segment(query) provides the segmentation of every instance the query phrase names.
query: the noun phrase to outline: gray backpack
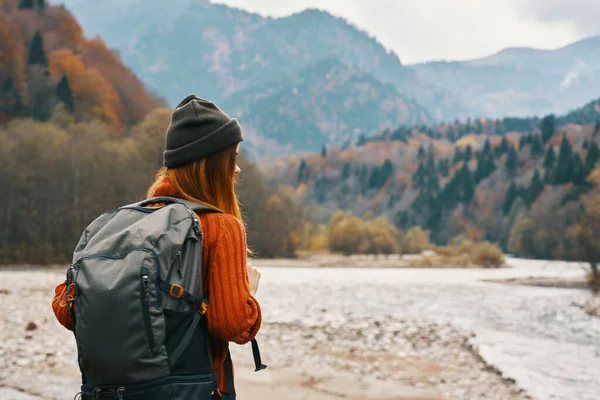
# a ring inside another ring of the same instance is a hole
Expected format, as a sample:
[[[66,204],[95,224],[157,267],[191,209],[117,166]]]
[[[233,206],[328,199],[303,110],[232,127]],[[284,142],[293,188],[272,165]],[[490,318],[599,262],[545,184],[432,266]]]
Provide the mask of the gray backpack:
[[[74,252],[73,263],[67,272],[67,282],[73,281],[75,306],[71,309],[78,352],[78,360],[82,378],[82,399],[171,400],[207,400],[220,397],[212,371],[213,362],[208,339],[207,323],[203,316],[208,306],[202,283],[202,245],[203,237],[200,224],[194,212],[219,212],[203,205],[169,197],[159,197],[123,207],[103,214],[86,228]],[[227,355],[225,370],[231,400],[235,398],[230,355]],[[254,340],[252,344],[257,371],[266,368],[261,362],[257,344]],[[161,207],[146,207],[157,203],[167,203]]]

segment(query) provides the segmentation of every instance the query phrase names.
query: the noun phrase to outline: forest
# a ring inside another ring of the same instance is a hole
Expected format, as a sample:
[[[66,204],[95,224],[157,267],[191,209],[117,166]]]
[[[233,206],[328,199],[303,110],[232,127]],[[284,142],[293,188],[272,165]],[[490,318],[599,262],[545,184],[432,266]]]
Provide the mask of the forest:
[[[598,100],[564,116],[470,120],[438,125],[401,126],[334,147],[324,147],[320,153],[294,153],[286,159],[263,159],[253,162],[242,156],[239,162],[243,170],[238,187],[251,247],[259,257],[293,257],[303,251],[325,251],[378,254],[405,253],[482,243],[522,257],[595,261],[600,254],[592,239],[600,228],[599,184],[600,130]],[[76,20],[62,6],[52,6],[41,0],[2,0],[0,6],[0,155],[4,162],[0,175],[3,190],[0,199],[0,263],[66,263],[84,227],[106,210],[141,199],[160,165],[170,113],[163,100],[152,93],[100,38],[86,39]],[[488,247],[477,250],[493,253]]]

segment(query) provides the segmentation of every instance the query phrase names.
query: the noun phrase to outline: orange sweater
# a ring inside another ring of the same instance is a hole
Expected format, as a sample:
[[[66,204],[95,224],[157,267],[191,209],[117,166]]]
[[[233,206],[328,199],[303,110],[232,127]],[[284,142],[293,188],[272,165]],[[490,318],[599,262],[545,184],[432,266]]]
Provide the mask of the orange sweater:
[[[203,275],[204,289],[209,297],[209,307],[206,313],[214,362],[213,368],[217,372],[219,389],[224,393],[228,393],[224,371],[224,363],[228,350],[228,342],[244,344],[254,339],[261,325],[261,309],[256,299],[250,294],[246,263],[246,236],[243,224],[233,216],[225,214],[210,213],[198,215],[204,236],[203,247]],[[59,322],[68,329],[72,330],[72,322],[65,306],[65,283],[56,286],[52,307]]]

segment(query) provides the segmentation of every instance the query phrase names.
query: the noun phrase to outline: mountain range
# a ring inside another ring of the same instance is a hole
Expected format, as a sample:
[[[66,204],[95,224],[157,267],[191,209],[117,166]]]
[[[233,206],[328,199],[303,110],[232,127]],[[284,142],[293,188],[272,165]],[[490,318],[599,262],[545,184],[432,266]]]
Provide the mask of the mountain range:
[[[600,81],[594,78],[600,68],[600,37],[592,38],[552,51],[518,48],[507,49],[483,59],[458,62],[433,62],[404,66],[396,54],[387,50],[376,39],[347,21],[320,10],[310,9],[282,18],[265,17],[205,0],[174,0],[167,6],[160,0],[103,1],[79,0],[61,0],[78,18],[88,36],[101,35],[110,47],[116,49],[124,61],[149,86],[173,106],[190,91],[226,106],[251,134],[256,152],[279,153],[292,145],[297,150],[318,150],[325,144],[340,144],[361,134],[375,133],[388,123],[406,125],[480,117],[526,116],[565,113],[600,94]],[[393,104],[381,112],[383,119],[376,118],[369,112],[374,104]],[[324,71],[323,65],[338,66],[314,80],[306,80],[307,76]],[[372,104],[361,109],[347,104],[363,101]],[[395,109],[402,111],[396,116],[391,115]]]

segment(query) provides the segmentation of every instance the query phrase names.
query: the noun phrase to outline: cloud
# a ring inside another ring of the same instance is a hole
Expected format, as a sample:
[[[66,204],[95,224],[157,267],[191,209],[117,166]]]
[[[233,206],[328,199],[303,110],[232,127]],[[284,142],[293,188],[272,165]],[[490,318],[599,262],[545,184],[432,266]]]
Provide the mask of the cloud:
[[[524,15],[543,23],[566,23],[570,25],[572,29],[584,36],[591,36],[600,34],[600,1],[596,0],[528,0],[526,1],[516,1],[517,5]]]

